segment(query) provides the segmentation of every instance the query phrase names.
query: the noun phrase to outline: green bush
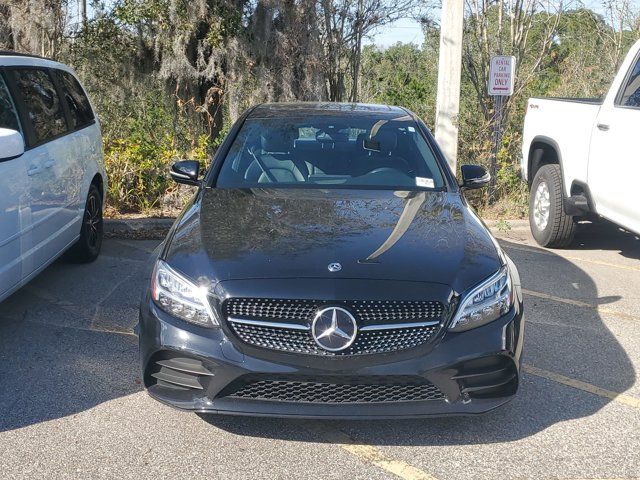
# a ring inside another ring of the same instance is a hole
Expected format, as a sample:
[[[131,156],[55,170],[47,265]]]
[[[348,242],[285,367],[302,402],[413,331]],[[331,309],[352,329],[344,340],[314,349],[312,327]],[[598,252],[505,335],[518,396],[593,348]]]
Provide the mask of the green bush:
[[[165,200],[177,191],[177,186],[170,178],[169,173],[170,165],[178,159],[185,158],[205,161],[207,148],[206,137],[201,136],[191,150],[187,151],[177,149],[172,138],[167,135],[160,142],[152,141],[142,141],[134,139],[117,139],[109,141],[105,148],[105,163],[109,175],[108,204],[117,211],[121,213],[138,212],[148,213],[152,210],[163,209]]]

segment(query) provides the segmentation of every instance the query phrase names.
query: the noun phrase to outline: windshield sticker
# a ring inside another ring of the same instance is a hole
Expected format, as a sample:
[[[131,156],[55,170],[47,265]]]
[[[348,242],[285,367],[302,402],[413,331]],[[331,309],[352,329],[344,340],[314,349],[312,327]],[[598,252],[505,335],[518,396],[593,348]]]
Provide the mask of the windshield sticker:
[[[422,177],[416,177],[416,186],[420,187],[429,188],[434,188],[434,180],[430,178]]]

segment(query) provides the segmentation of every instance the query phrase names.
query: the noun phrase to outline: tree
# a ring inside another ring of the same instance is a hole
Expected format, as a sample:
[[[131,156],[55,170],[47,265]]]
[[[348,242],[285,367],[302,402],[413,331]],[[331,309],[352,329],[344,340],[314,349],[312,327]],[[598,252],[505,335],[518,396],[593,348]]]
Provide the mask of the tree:
[[[56,59],[59,55],[67,28],[67,11],[68,5],[67,0],[49,0],[45,1],[31,0],[0,0],[0,31],[10,31],[9,37],[12,48],[19,51],[34,53]]]
[[[605,41],[610,47],[607,52],[610,61],[617,70],[623,60],[630,43],[628,40],[638,38],[640,34],[638,30],[640,27],[638,10],[631,0],[603,0],[602,4],[604,11],[604,15],[609,28],[604,28],[598,29],[598,33],[603,37]]]
[[[434,117],[438,63],[437,53],[425,47],[421,48],[412,44],[397,44],[384,49],[373,46],[367,46],[363,49],[362,58],[362,79],[360,96],[363,101],[368,102],[407,106],[411,109],[426,122],[432,126]]]
[[[494,55],[514,55],[516,62],[514,97],[518,96],[529,84],[544,64],[553,44],[564,7],[562,0],[556,2],[535,0],[467,0],[467,19],[465,27],[465,37],[463,59],[463,65],[467,75],[475,90],[485,120],[490,121],[493,115],[492,101],[487,92],[490,58]]]
[[[11,20],[10,7],[6,4],[0,3],[0,49],[14,50],[15,48],[13,37],[13,33],[10,22]]]
[[[479,107],[486,124],[484,139],[489,132],[495,132],[495,145],[498,150],[502,135],[502,125],[512,106],[539,73],[544,64],[553,45],[564,8],[563,0],[466,0],[467,17],[465,27],[463,46],[463,67],[467,77],[474,89]],[[488,83],[490,59],[494,55],[511,55],[515,57],[516,64],[513,96],[502,98],[502,109],[495,108],[494,100],[488,93],[487,87]],[[494,200],[497,171],[497,149],[490,161],[490,170],[492,181],[490,188],[490,199]]]
[[[327,85],[327,96],[330,101],[357,101],[361,63],[362,40],[373,32],[377,28],[418,11],[418,3],[413,0],[319,0],[320,18],[320,39],[323,49],[324,74]],[[349,79],[351,84],[348,90]]]

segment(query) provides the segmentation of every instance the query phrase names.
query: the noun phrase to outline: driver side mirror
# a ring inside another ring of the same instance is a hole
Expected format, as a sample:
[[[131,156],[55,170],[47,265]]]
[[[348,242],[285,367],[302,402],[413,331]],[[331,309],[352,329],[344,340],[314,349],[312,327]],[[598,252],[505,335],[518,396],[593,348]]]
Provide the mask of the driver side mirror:
[[[200,185],[199,176],[200,168],[200,164],[198,161],[190,160],[182,160],[174,163],[171,168],[170,174],[173,180],[178,183],[187,185],[198,186]]]
[[[478,165],[461,165],[462,181],[461,187],[468,190],[481,188],[489,184],[491,177],[485,168]]]
[[[21,156],[24,152],[24,140],[20,132],[12,129],[0,128],[0,161],[10,160]]]

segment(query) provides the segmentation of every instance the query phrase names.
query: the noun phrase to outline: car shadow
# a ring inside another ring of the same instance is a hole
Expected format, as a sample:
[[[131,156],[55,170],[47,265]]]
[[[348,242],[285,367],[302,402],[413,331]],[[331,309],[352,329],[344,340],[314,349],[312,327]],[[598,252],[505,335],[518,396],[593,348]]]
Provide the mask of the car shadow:
[[[138,250],[111,240],[104,242],[103,253],[93,264],[79,265],[57,260],[31,282],[0,304],[0,432],[15,429],[81,412],[107,401],[141,391],[138,357],[137,339],[131,331],[136,321],[145,262],[153,245]]]
[[[626,258],[640,260],[640,235],[627,231],[603,218],[593,222],[584,222],[579,224],[574,240],[570,248],[578,250],[602,250],[619,251],[620,255]]]
[[[518,440],[536,434],[555,424],[593,415],[612,400],[561,384],[539,375],[524,373],[519,392],[511,402],[491,412],[476,416],[398,420],[343,420],[339,421],[321,420],[315,421],[348,434],[355,443],[404,446],[427,445],[456,445],[497,443]],[[596,309],[533,296],[525,295],[525,346],[524,363],[546,372],[552,372],[616,392],[624,392],[634,385],[636,375],[632,364],[624,349],[609,330]],[[525,250],[508,241],[500,241],[519,268],[523,289],[537,292],[542,283],[549,292],[560,291],[560,284],[580,284],[580,302],[595,304],[609,303],[618,300],[617,296],[599,298],[597,286],[592,278],[577,265],[548,250],[531,247]],[[309,442],[308,434],[303,433],[310,421],[202,415],[203,420],[218,428],[240,435]],[[598,248],[618,248],[617,237],[611,237],[608,242],[601,238]],[[283,422],[299,424],[300,429],[282,428]],[[536,268],[526,268],[533,262],[543,263]],[[314,441],[331,441],[329,437],[325,439],[314,437]],[[541,251],[538,256],[532,249]]]

